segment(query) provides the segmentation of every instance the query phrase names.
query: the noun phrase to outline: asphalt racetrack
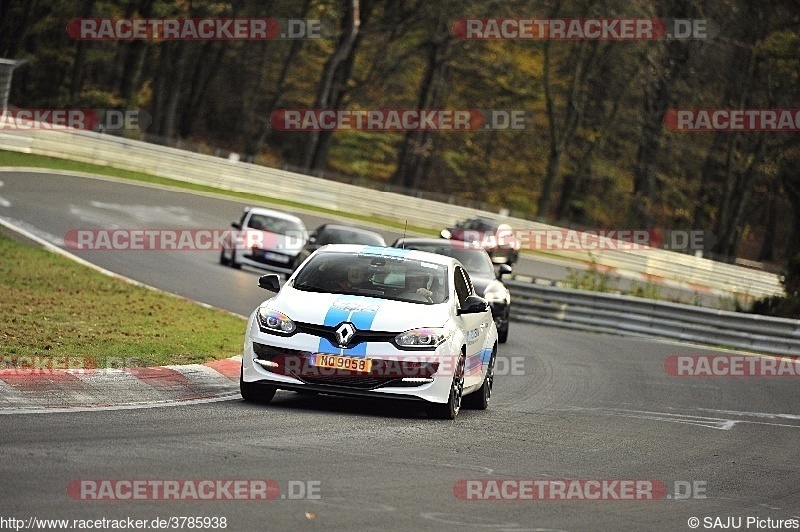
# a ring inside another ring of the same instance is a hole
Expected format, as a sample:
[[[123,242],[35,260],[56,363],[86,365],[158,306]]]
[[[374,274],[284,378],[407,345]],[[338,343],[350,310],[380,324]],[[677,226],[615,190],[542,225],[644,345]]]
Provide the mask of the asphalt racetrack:
[[[209,518],[231,530],[693,530],[741,522],[739,530],[765,530],[771,524],[800,525],[800,390],[798,377],[674,377],[665,372],[664,360],[673,355],[722,354],[684,345],[539,327],[513,322],[508,343],[501,346],[492,402],[488,411],[463,411],[455,422],[430,421],[417,405],[279,392],[270,406],[247,404],[238,398],[206,403],[149,408],[1,415],[0,432],[2,510],[0,528],[12,528],[11,517],[27,527],[35,519],[67,519],[74,530],[96,519],[164,520]],[[246,204],[232,200],[105,180],[17,172],[0,174],[0,217],[57,244],[72,229],[127,228],[208,229],[227,228]],[[246,316],[268,294],[256,287],[259,271],[221,267],[217,251],[76,251],[81,258],[138,281]],[[523,259],[516,270],[534,276],[559,266]],[[164,497],[165,486],[181,485],[180,499]],[[299,213],[311,230],[325,218]],[[381,231],[390,243],[400,233]]]

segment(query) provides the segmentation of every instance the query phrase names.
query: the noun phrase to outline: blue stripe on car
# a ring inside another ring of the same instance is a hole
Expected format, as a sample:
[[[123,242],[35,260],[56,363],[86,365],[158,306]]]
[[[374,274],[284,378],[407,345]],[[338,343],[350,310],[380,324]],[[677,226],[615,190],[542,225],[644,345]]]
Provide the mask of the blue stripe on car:
[[[359,330],[369,330],[381,305],[382,300],[370,297],[344,294],[338,297],[328,310],[323,322],[325,326],[335,327],[344,322],[350,322]],[[317,352],[326,353],[336,353],[364,358],[366,355],[367,343],[363,342],[352,348],[344,349],[334,345],[327,338],[320,338]],[[347,310],[337,307],[351,305],[355,307],[372,307],[367,310]]]
[[[395,257],[400,258],[404,257],[411,251],[410,249],[396,248],[387,248],[375,246],[365,246],[359,253],[361,254],[383,256],[388,257]]]
[[[471,372],[476,368],[481,368],[484,366],[488,366],[491,357],[492,349],[490,348],[483,348],[480,352],[470,356],[466,362],[466,370],[469,374]]]

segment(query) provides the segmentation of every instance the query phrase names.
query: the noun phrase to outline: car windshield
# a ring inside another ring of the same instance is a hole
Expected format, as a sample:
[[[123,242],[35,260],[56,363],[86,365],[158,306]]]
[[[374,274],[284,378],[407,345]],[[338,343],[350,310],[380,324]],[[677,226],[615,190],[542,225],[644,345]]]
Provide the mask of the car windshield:
[[[480,219],[471,219],[463,222],[459,225],[460,228],[465,229],[485,231],[493,231],[498,228],[498,224],[494,222],[488,220]]]
[[[295,221],[261,214],[253,214],[248,222],[248,227],[252,229],[264,231],[282,235],[297,235],[303,232],[303,227]]]
[[[344,228],[327,228],[319,235],[317,243],[321,245],[328,244],[336,244],[340,243],[349,244],[360,244],[376,246],[384,246],[385,243],[381,235]]]
[[[494,267],[487,253],[481,249],[467,249],[444,245],[436,244],[403,243],[403,247],[407,249],[414,249],[452,257],[460,261],[471,277],[495,277]]]
[[[412,259],[364,254],[329,252],[322,252],[313,256],[298,273],[293,282],[294,288],[298,290],[368,296],[424,304],[436,304],[446,301],[449,291],[447,281],[447,266]]]

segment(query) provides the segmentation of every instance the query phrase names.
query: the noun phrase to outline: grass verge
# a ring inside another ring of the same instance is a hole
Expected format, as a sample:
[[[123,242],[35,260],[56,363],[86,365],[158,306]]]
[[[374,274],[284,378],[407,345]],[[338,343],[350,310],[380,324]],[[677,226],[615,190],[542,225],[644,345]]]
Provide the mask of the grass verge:
[[[358,214],[319,207],[300,202],[285,200],[257,194],[228,190],[161,177],[150,174],[89,163],[80,162],[39,155],[0,150],[0,166],[9,166],[32,167],[90,173],[99,175],[167,186],[207,193],[212,193],[224,195],[250,202],[263,203],[285,208],[306,210],[322,214],[344,217],[357,221],[372,223],[399,230],[407,230],[428,235],[439,235],[436,231],[431,229],[410,225],[406,228],[404,223],[372,216]]]
[[[19,368],[23,362],[44,367],[94,367],[143,366],[198,363],[240,355],[245,323],[242,319],[222,311],[206,308],[192,302],[111,278],[54,253],[18,242],[0,232],[0,357],[4,367]]]

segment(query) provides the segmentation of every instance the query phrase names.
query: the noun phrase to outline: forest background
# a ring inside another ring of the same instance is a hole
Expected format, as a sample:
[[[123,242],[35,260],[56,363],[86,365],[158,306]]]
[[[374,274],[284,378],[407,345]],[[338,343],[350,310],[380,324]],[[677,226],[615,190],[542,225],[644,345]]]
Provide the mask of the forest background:
[[[437,198],[452,197],[494,210],[574,228],[621,228],[703,229],[717,237],[708,257],[731,262],[738,257],[762,262],[776,272],[800,252],[800,132],[690,132],[667,129],[663,121],[668,109],[800,109],[800,7],[795,1],[751,2],[744,0],[697,1],[579,0],[575,1],[277,0],[4,0],[0,5],[0,57],[29,61],[16,70],[9,102],[19,108],[140,109],[153,118],[142,138],[150,142],[238,152],[248,161]],[[330,34],[320,39],[252,41],[75,41],[65,31],[69,20],[83,17],[126,18],[264,17],[322,20]],[[461,18],[672,18],[713,20],[715,35],[702,39],[642,41],[580,40],[463,40],[453,32],[453,23]],[[276,109],[477,109],[524,110],[529,120],[523,130],[371,132],[366,131],[288,132],[275,130],[268,119]]]

